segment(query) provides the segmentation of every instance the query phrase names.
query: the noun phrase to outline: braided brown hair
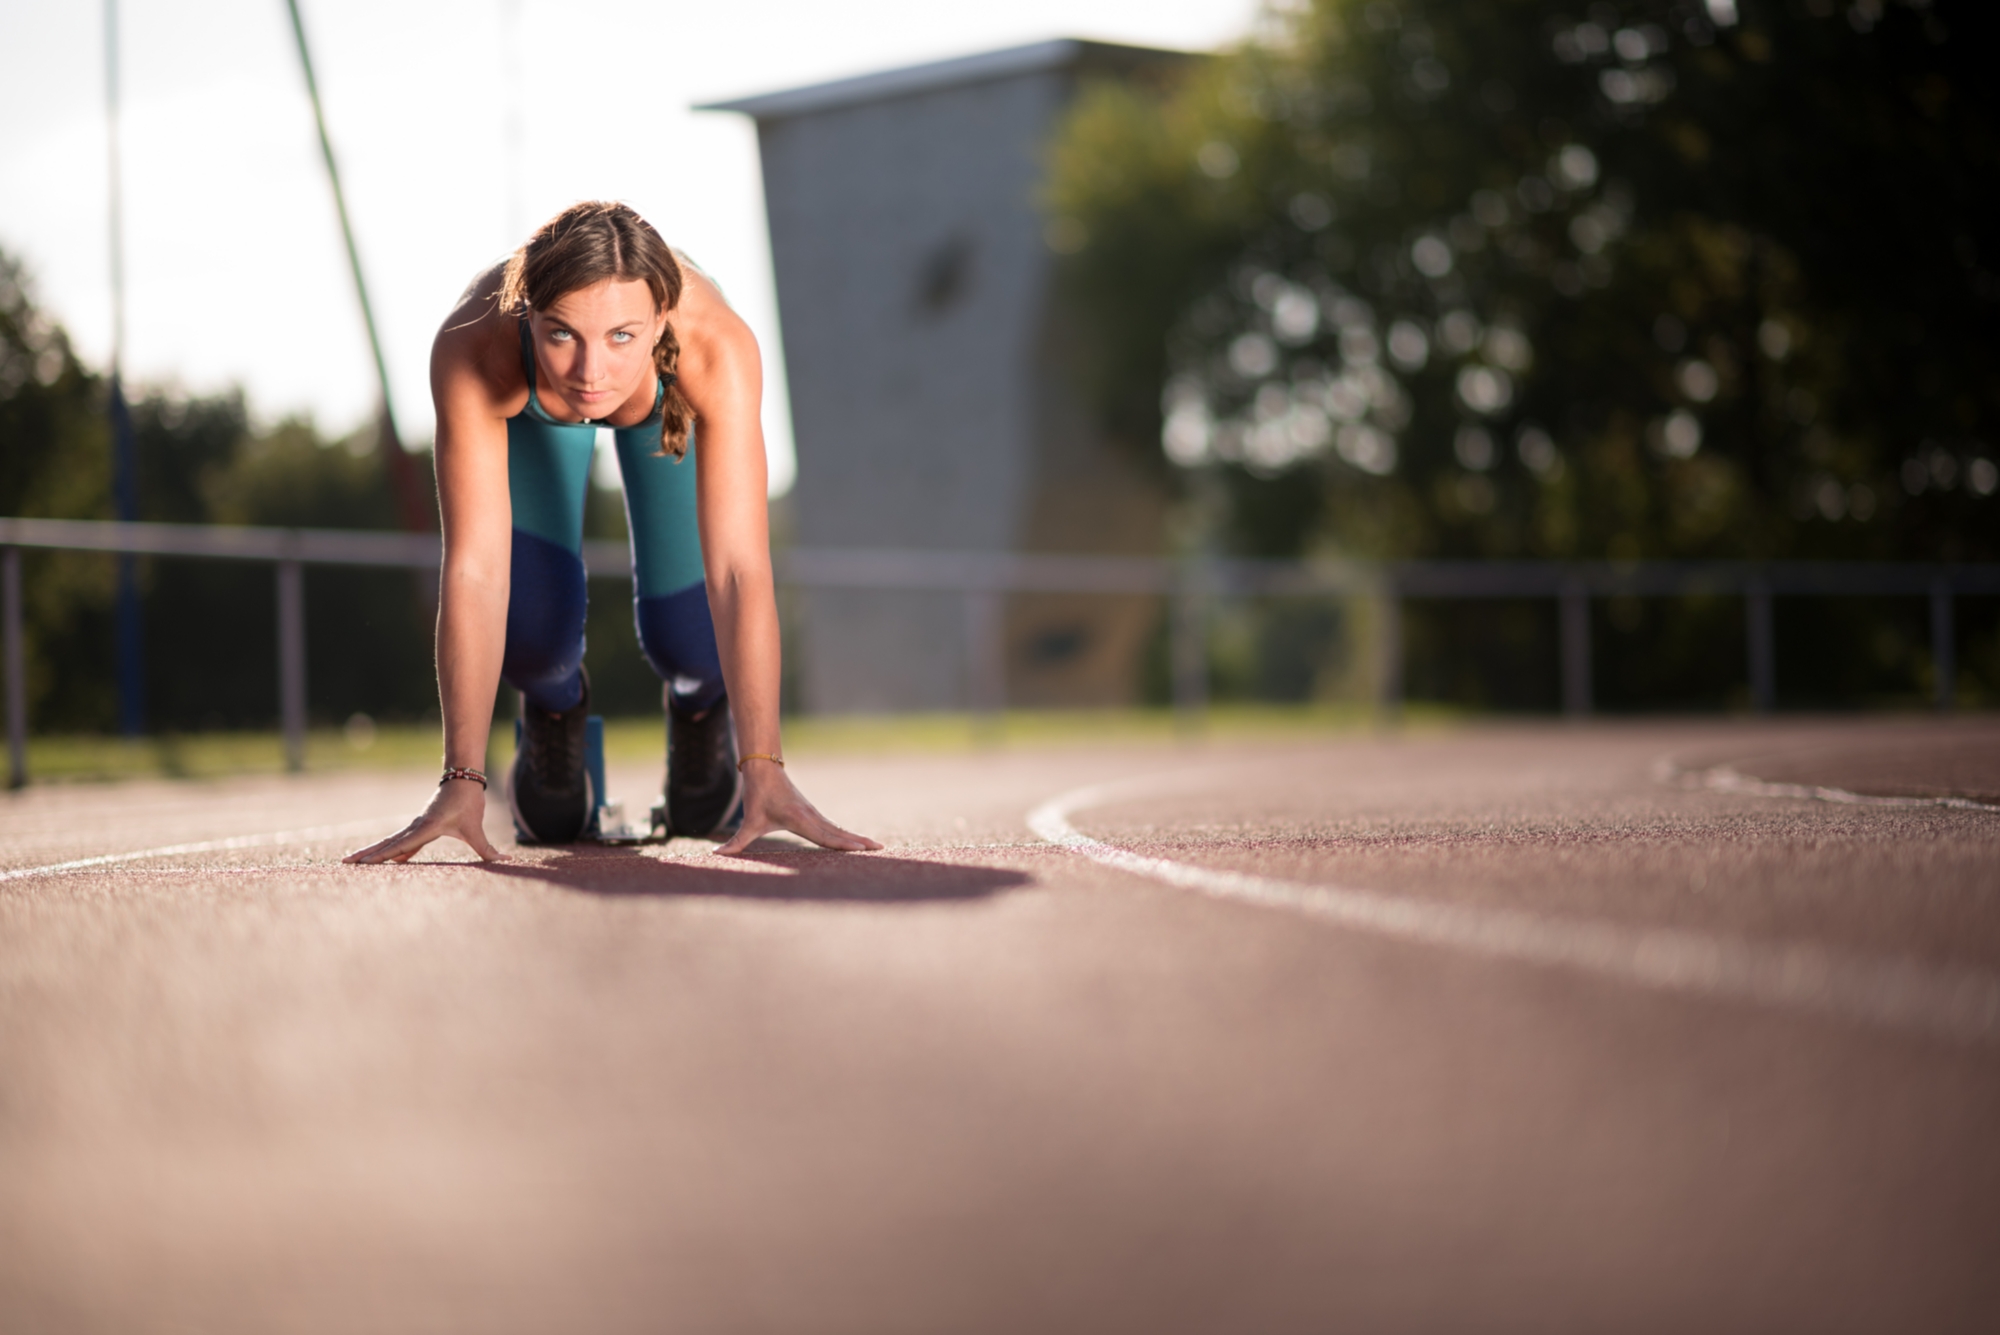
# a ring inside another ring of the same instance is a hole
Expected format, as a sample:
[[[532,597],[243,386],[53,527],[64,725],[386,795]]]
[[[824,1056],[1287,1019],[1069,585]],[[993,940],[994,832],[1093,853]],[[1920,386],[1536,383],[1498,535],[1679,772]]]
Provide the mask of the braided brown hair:
[[[500,297],[502,309],[523,318],[532,310],[542,310],[569,293],[609,280],[646,282],[658,311],[671,312],[678,304],[684,283],[680,264],[654,228],[626,204],[604,201],[585,201],[570,206],[539,227],[509,259],[504,272]],[[669,321],[653,349],[656,371],[664,386],[661,454],[685,457],[694,413],[678,383],[679,342]]]

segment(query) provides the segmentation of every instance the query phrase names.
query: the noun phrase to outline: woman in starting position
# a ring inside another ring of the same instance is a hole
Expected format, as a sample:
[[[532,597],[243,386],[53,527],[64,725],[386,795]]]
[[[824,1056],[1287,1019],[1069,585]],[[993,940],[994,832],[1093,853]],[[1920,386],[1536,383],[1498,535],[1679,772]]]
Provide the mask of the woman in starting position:
[[[434,343],[431,383],[437,412],[436,463],[444,546],[436,652],[445,742],[444,777],[425,811],[401,831],[350,855],[347,862],[404,861],[440,835],[459,838],[487,860],[500,857],[484,835],[485,757],[497,683],[504,679],[521,694],[521,739],[507,785],[517,835],[525,842],[562,843],[584,836],[595,812],[583,747],[590,686],[583,668],[586,577],[581,554],[584,499],[598,427],[613,428],[625,492],[640,645],[664,683],[668,741],[664,807],[669,833],[724,840],[720,853],[738,853],[763,834],[787,829],[828,848],[853,851],[880,847],[825,820],[785,776],[779,734],[780,643],[768,546],[759,352],[749,330],[700,271],[683,264],[638,214],[622,204],[587,202],[567,208],[468,289]]]

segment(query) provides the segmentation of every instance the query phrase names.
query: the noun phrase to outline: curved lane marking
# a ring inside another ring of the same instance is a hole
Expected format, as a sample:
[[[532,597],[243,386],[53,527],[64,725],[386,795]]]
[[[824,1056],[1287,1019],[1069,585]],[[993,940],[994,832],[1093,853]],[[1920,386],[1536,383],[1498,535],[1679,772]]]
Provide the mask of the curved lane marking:
[[[1741,774],[1727,763],[1698,770],[1687,769],[1668,756],[1654,762],[1653,775],[1657,782],[1685,788],[1698,788],[1734,795],[1812,800],[1848,805],[1907,808],[1935,807],[2000,812],[2000,805],[1954,796],[1918,797],[1861,794],[1834,787],[1773,782]]]
[[[382,819],[368,820],[257,835],[240,836],[105,855],[31,867],[0,870],[0,882],[123,863],[190,854],[307,843],[380,828]]]
[[[1200,867],[1122,850],[1081,833],[1070,820],[1077,813],[1113,800],[1161,793],[1161,782],[1150,778],[1081,788],[1052,799],[1029,813],[1028,826],[1042,839],[1109,867],[1222,899],[1288,909],[1363,931],[1503,959],[1573,970],[1657,990],[1765,1004],[1963,1041],[2000,1040],[2000,975],[1897,958],[1844,955],[1811,944],[1767,944],[1680,928],[1640,927],[1606,921],[1441,903]]]

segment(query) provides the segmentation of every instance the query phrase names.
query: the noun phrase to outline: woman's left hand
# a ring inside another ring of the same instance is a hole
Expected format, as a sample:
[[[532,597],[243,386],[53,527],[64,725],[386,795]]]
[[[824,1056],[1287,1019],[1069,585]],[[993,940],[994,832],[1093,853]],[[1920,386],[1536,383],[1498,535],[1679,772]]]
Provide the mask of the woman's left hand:
[[[838,851],[865,851],[881,849],[880,843],[840,828],[821,815],[793,784],[781,766],[754,758],[745,769],[743,823],[736,834],[716,850],[718,855],[739,855],[763,835],[779,832],[792,832],[821,846]]]

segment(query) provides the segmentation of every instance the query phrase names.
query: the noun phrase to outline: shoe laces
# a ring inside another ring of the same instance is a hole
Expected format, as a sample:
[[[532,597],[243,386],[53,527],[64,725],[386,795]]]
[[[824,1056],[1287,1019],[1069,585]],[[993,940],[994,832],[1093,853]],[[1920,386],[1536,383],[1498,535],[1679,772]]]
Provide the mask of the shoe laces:
[[[698,772],[705,774],[727,760],[728,740],[728,716],[724,706],[716,705],[699,718],[677,717],[677,726],[669,730],[669,767],[671,780],[678,785],[684,785],[695,779]]]
[[[563,715],[544,715],[541,726],[527,728],[529,762],[538,782],[545,787],[554,787],[557,782],[569,780],[577,766],[577,758],[571,748],[571,729],[565,726]]]

